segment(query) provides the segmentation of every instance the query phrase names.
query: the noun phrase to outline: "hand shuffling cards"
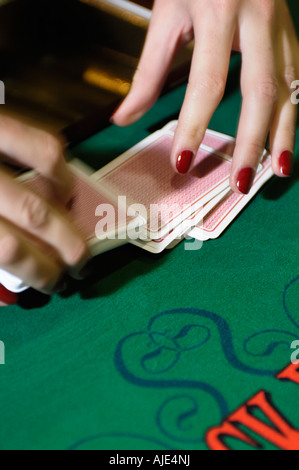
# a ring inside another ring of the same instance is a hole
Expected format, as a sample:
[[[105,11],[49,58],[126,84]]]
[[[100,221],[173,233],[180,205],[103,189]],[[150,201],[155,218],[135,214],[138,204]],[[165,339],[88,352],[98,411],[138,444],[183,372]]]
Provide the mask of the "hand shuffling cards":
[[[170,165],[170,157],[177,121],[172,121],[161,130],[156,132],[95,173],[76,161],[70,163],[74,178],[73,196],[68,209],[70,218],[82,233],[88,242],[91,252],[95,256],[129,242],[151,253],[160,253],[166,249],[170,249],[186,238],[193,238],[202,242],[211,239],[218,238],[258,191],[273,175],[270,156],[266,150],[257,172],[251,192],[247,195],[232,193],[229,184],[232,158],[235,146],[235,138],[208,130],[196,157],[193,169],[190,174],[183,176],[176,174]],[[33,171],[20,178],[21,182],[51,202],[56,201],[50,183]],[[13,292],[20,292],[26,288],[20,280],[0,269],[0,283]]]

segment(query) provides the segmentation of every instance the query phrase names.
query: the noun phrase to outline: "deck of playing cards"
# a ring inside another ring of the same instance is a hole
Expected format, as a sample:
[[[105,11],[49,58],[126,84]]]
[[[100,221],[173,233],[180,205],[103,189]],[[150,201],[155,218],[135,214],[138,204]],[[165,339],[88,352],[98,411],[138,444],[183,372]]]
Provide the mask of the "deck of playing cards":
[[[240,195],[232,192],[229,183],[232,158],[235,146],[235,139],[214,131],[208,130],[196,157],[193,169],[188,175],[182,176],[175,173],[170,163],[170,157],[177,121],[172,121],[163,128],[142,141],[94,174],[80,162],[71,162],[70,166],[74,174],[73,196],[68,211],[71,218],[88,242],[91,252],[95,256],[126,243],[130,243],[152,253],[160,253],[167,248],[172,248],[187,237],[202,241],[219,237],[222,233],[258,191],[273,175],[270,155],[265,150],[250,195]],[[32,171],[21,178],[21,182],[51,202],[56,199],[49,182]],[[26,288],[21,281],[0,270],[0,283],[13,292],[20,292]]]
[[[235,147],[235,138],[214,131],[208,130],[196,157],[193,169],[190,174],[183,176],[176,174],[170,165],[170,154],[178,121],[172,121],[164,127],[139,143],[92,176],[95,183],[115,202],[120,195],[125,196],[130,215],[134,214],[144,220],[144,224],[139,226],[138,232],[131,231],[128,235],[128,242],[152,253],[160,253],[167,248],[171,248],[186,237],[203,241],[219,237],[222,233],[258,191],[273,175],[270,154],[265,150],[250,195],[240,195],[232,192],[229,183],[232,158]]]

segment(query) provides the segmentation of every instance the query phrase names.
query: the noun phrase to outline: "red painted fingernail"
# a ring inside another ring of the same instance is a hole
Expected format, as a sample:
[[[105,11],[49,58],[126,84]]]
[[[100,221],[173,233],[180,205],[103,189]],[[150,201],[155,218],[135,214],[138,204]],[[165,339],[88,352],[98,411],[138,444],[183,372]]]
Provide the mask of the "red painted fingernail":
[[[110,116],[109,120],[111,124],[114,124],[114,118],[116,114],[120,108],[122,103],[119,103],[115,110],[114,110],[112,115]]]
[[[183,151],[178,157],[176,167],[178,172],[182,174],[186,174],[189,170],[194,156],[194,154],[192,151],[186,150],[188,151]]]
[[[110,119],[109,117],[109,122],[112,124],[116,123],[114,121],[114,119],[115,115],[117,110],[111,115]]]
[[[288,177],[292,175],[293,165],[293,154],[292,152],[287,150],[288,151],[284,151],[280,156],[279,161],[280,171],[282,175]]]
[[[17,303],[18,301],[18,295],[14,293],[7,290],[4,286],[0,285],[0,302],[1,302],[6,305],[13,305]]]
[[[253,183],[255,176],[256,172],[253,168],[249,167],[245,168],[244,168],[239,172],[236,185],[237,185],[238,190],[245,195],[249,193]]]

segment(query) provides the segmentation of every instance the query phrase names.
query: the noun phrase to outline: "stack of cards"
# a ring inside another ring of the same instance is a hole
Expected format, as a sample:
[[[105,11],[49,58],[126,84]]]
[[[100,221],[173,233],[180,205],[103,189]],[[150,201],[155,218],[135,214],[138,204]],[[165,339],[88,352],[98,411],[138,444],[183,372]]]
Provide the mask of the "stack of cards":
[[[96,173],[85,167],[81,162],[73,161],[70,165],[74,176],[73,197],[68,210],[71,219],[86,239],[94,256],[126,243],[130,243],[152,253],[160,253],[164,250],[172,248],[186,238],[193,238],[200,241],[217,238],[228,226],[258,191],[273,175],[270,155],[265,151],[250,194],[245,196],[233,193],[230,188],[229,182],[232,158],[235,146],[235,138],[208,130],[196,157],[193,169],[190,174],[182,176],[175,173],[170,163],[170,157],[177,121],[172,121],[163,128],[136,145]],[[51,184],[45,179],[32,172],[21,177],[20,181],[55,205],[55,197]],[[0,283],[13,292],[20,292],[26,288],[20,280],[0,270]]]
[[[232,157],[235,149],[235,138],[208,130],[196,158],[193,169],[188,176],[175,175],[170,163],[170,154],[178,121],[173,121],[138,144],[92,176],[93,181],[111,198],[125,194],[127,207],[140,207],[138,214],[145,223],[133,237],[129,232],[128,241],[133,244],[152,253],[160,253],[167,248],[172,248],[187,236],[202,241],[221,236],[221,234],[258,191],[273,175],[270,156],[265,149],[252,189],[248,196],[232,193],[229,183]]]

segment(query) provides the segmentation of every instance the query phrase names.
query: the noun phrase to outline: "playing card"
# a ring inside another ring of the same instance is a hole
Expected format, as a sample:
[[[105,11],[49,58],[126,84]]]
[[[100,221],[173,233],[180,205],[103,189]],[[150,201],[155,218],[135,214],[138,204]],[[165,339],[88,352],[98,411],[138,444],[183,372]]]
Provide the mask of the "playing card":
[[[126,212],[126,207],[121,205],[117,206],[102,192],[100,187],[95,185],[93,180],[90,178],[91,170],[89,171],[86,166],[81,163],[73,161],[69,166],[73,174],[73,194],[68,209],[68,215],[70,219],[82,234],[89,246],[91,254],[95,256],[127,243],[127,228],[130,224],[134,226],[144,222],[139,219],[141,218],[128,216]],[[33,191],[55,206],[57,203],[53,187],[48,180],[35,172],[29,172],[18,178],[19,182],[27,186]],[[20,278],[0,269],[0,283],[9,290],[16,293],[22,292],[28,288]],[[51,257],[51,247],[40,246],[40,249],[45,250]],[[36,240],[27,235],[29,240],[36,244]]]
[[[234,154],[236,143],[236,139],[233,137],[208,129],[200,146],[201,149],[211,153],[215,153],[217,155],[230,162],[232,162],[232,158]],[[170,133],[174,136],[178,123],[178,121],[172,121],[162,128],[162,132]],[[261,171],[263,169],[261,163],[258,167],[257,171]],[[265,157],[267,152],[265,151],[261,158],[261,162]]]
[[[210,212],[203,220],[203,223],[199,224],[188,233],[188,237],[203,241],[218,238],[228,226],[251,200],[259,190],[274,174],[271,165],[271,158],[269,157],[262,163],[263,169],[257,175],[249,195],[242,195],[231,192],[221,201]]]
[[[95,180],[110,197],[125,196],[127,201],[127,205],[136,208],[137,203],[140,207],[140,212],[146,223],[140,230],[140,238],[144,240],[160,240],[170,233],[177,226],[221,192],[229,187],[229,180],[231,165],[229,158],[224,158],[216,154],[211,150],[201,148],[197,154],[193,171],[183,177],[175,173],[170,162],[170,155],[173,142],[173,133],[158,131],[122,155],[93,176]]]
[[[28,287],[23,281],[23,280],[18,277],[11,274],[4,270],[0,269],[0,284],[2,285],[8,290],[14,293],[18,294],[23,292],[28,289]]]
[[[233,156],[235,148],[236,142],[236,138],[211,130],[207,129],[205,136],[203,140],[202,145],[212,148],[214,152],[231,157]],[[175,133],[176,129],[177,129],[178,121],[172,121],[166,125],[163,129],[164,131],[169,132]]]
[[[94,182],[87,171],[85,166],[78,162],[73,161],[69,166],[73,175],[73,194],[68,209],[68,214],[70,219],[82,234],[89,246],[92,255],[96,256],[120,245],[127,243],[127,225],[137,222],[137,218],[128,216],[126,212],[126,207],[121,205],[117,206],[101,191],[101,187],[94,184]],[[31,172],[18,179],[22,183],[51,203],[55,204],[56,200],[53,187],[49,180],[34,172]]]
[[[228,188],[215,197],[210,201],[202,208],[194,213],[186,219],[180,224],[168,233],[164,238],[157,240],[143,241],[139,239],[135,240],[128,240],[133,244],[151,253],[158,254],[165,250],[166,248],[170,249],[170,248],[175,246],[183,240],[186,233],[190,232],[191,229],[202,222],[204,217],[230,192],[230,188]]]
[[[126,152],[95,174],[77,161],[70,164],[74,179],[73,184],[73,196],[68,209],[68,215],[87,241],[94,256],[129,242],[151,253],[160,253],[165,249],[173,248],[184,238],[192,238],[202,241],[218,237],[248,203],[265,182],[272,177],[271,159],[265,151],[250,194],[246,196],[233,193],[230,189],[229,180],[232,158],[236,142],[234,138],[214,131],[208,130],[196,157],[192,171],[186,176],[177,175],[170,164],[170,154],[178,121],[172,121],[161,130],[148,137]],[[53,204],[57,204],[53,188],[49,181],[32,171],[18,179]],[[0,269],[0,283],[13,292],[21,292],[27,288],[21,280]]]

